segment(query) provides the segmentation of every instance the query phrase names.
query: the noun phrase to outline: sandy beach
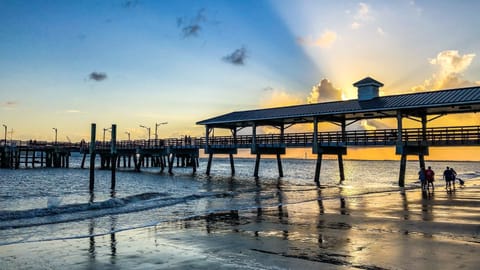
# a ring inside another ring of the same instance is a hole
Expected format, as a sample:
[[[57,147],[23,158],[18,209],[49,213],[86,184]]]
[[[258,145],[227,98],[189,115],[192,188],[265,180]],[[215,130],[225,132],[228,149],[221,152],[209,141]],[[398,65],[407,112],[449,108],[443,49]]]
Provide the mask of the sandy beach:
[[[221,269],[407,269],[478,269],[480,258],[476,256],[480,248],[480,179],[470,181],[463,187],[448,193],[439,182],[433,193],[422,193],[419,189],[403,190],[359,196],[349,196],[344,190],[342,199],[324,199],[284,206],[279,196],[280,206],[210,214],[203,217],[158,224],[154,226],[125,231],[115,231],[115,220],[111,220],[113,233],[83,238],[13,244],[0,247],[0,269]],[[84,229],[94,235],[96,223]],[[311,190],[323,198],[321,190]]]

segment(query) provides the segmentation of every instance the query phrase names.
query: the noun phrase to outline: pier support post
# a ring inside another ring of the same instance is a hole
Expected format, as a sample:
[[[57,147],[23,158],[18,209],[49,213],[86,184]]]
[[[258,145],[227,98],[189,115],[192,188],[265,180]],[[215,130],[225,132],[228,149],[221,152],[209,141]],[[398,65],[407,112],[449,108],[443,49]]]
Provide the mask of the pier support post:
[[[399,181],[398,183],[400,187],[404,187],[405,181],[406,163],[407,159],[407,155],[404,151],[401,156],[400,167],[399,177]]]
[[[207,166],[206,175],[209,176],[210,174],[211,165],[213,156],[213,153],[209,153],[208,161]]]
[[[90,169],[89,167],[90,175],[89,190],[92,192],[94,189],[94,172],[95,166],[96,144],[95,139],[96,141],[96,125],[97,124],[93,123],[91,125],[91,132],[90,151]]]
[[[321,184],[320,183],[319,179],[320,177],[321,166],[322,160],[322,153],[318,153],[317,156],[315,172],[314,180],[317,185]]]
[[[113,191],[115,190],[116,182],[116,157],[117,153],[116,144],[116,124],[112,124],[111,131],[111,178],[111,190]]]
[[[339,169],[340,179],[341,181],[345,180],[344,170],[343,159],[343,155],[339,153],[337,156],[338,157],[338,161]]]
[[[231,174],[232,176],[235,175],[235,170],[234,163],[233,154],[229,154],[231,169]]]
[[[168,161],[169,171],[168,169],[169,174],[173,174],[173,164],[175,159],[175,155],[173,153],[168,157]]]
[[[424,154],[420,153],[419,156],[419,164],[420,168],[425,168],[425,163]]]
[[[258,153],[256,155],[255,167],[254,172],[254,177],[258,177],[259,168],[260,158],[261,160],[261,155],[262,154]]]
[[[276,155],[277,159],[277,164],[279,172],[279,177],[283,177],[284,176],[283,173],[283,169],[282,165],[281,158],[280,154],[277,153]]]

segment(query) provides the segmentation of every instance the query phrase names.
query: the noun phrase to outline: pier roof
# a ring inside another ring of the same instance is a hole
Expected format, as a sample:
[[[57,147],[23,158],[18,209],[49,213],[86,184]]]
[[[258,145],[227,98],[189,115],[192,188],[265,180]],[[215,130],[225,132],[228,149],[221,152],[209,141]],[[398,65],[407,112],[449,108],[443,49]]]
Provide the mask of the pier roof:
[[[241,111],[232,112],[197,122],[198,125],[206,125],[213,127],[229,128],[251,126],[254,122],[258,125],[271,125],[305,123],[313,122],[313,118],[317,117],[319,121],[329,121],[356,120],[378,118],[387,118],[396,117],[398,111],[411,116],[448,114],[474,112],[480,112],[480,87],[471,87],[445,90],[386,96],[377,97],[369,100],[350,100],[272,108]]]

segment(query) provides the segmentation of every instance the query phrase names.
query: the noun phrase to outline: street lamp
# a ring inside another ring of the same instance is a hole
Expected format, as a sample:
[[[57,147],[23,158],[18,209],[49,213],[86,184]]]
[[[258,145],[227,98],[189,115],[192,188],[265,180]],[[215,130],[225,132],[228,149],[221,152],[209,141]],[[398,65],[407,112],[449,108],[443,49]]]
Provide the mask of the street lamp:
[[[57,135],[58,129],[56,128],[52,128],[55,132],[55,146],[57,143]]]
[[[5,128],[4,143],[4,147],[6,147],[7,141],[7,125],[3,124],[4,130]]]
[[[145,125],[141,125],[139,126],[148,130],[148,145],[150,145],[150,134],[151,128],[149,127],[143,126]]]
[[[110,130],[112,128],[103,128],[103,146],[105,143],[105,132]]]
[[[159,139],[158,138],[158,136],[157,129],[158,131],[158,126],[163,125],[165,125],[169,123],[167,122],[163,122],[159,123],[156,123],[155,126],[155,140]]]
[[[130,134],[131,136],[130,132],[126,131],[128,132],[124,132],[128,135],[128,141],[130,141]]]

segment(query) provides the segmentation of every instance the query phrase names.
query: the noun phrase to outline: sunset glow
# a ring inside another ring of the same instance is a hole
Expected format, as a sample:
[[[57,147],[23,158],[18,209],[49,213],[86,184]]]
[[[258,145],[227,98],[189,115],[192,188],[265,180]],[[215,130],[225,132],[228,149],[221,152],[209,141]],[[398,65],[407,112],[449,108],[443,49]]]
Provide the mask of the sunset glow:
[[[0,121],[8,127],[8,137],[20,140],[54,140],[53,128],[57,128],[59,141],[88,141],[91,122],[102,128],[117,124],[121,140],[127,139],[127,132],[134,139],[146,139],[148,135],[142,125],[155,128],[155,123],[169,122],[158,129],[158,137],[204,136],[204,127],[195,125],[197,121],[233,111],[351,99],[357,99],[357,90],[352,84],[368,75],[385,84],[380,94],[389,95],[480,85],[479,39],[480,31],[477,13],[480,3],[473,1],[171,1],[23,1],[0,0]],[[480,125],[479,114],[446,116],[430,122],[429,126]],[[451,154],[444,154],[444,149],[431,151],[431,158],[478,160],[475,150],[446,148]],[[396,128],[396,119],[379,119],[355,124],[349,129],[369,129]],[[397,158],[391,148],[385,148],[390,152],[362,150],[362,155],[356,155],[357,149],[349,152],[351,158],[387,159]],[[312,131],[312,126],[294,126],[286,132]],[[406,119],[403,127],[417,127],[418,123]],[[328,124],[321,124],[319,131],[339,128]],[[264,132],[279,132],[265,127]]]

